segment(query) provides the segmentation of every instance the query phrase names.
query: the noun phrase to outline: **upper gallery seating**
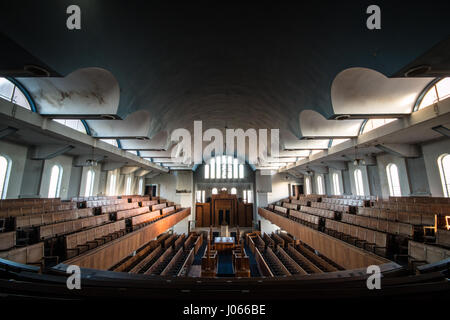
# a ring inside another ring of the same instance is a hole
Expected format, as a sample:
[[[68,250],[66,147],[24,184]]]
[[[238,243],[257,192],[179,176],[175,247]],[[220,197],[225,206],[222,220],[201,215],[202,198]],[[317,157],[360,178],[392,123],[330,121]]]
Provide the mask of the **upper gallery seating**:
[[[450,207],[448,198],[404,197],[392,197],[388,200],[380,200],[374,197],[350,196],[338,196],[302,195],[297,198],[290,197],[269,205],[269,210],[302,224],[338,238],[358,247],[381,255],[395,258],[405,256],[415,259],[410,243],[414,244],[424,242],[439,252],[447,252],[450,247],[449,233]],[[443,253],[439,256],[447,257],[448,253]],[[438,258],[432,258],[434,262]]]
[[[154,197],[130,195],[119,197],[76,197],[67,202],[60,199],[9,199],[0,201],[0,216],[3,221],[3,227],[0,233],[0,258],[9,259],[20,263],[41,265],[47,263],[53,264],[73,257],[123,236],[127,233],[176,213],[181,207],[158,197]],[[160,209],[151,210],[155,205]]]

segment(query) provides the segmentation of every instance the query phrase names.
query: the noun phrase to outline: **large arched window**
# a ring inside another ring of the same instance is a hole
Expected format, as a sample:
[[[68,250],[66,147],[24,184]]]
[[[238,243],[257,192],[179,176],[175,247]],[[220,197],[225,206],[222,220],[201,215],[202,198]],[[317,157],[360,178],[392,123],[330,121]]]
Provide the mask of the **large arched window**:
[[[117,177],[116,173],[112,173],[110,177],[109,188],[109,193],[108,191],[109,196],[114,196],[116,192],[116,185]]]
[[[86,179],[85,192],[85,197],[89,197],[93,195],[94,184],[95,176],[95,172],[93,169],[89,169],[87,173]]]
[[[204,167],[204,179],[244,179],[244,165],[239,163],[238,159],[231,156],[223,155],[211,158],[208,162]]]
[[[317,193],[320,194],[325,194],[324,189],[324,183],[323,178],[320,174],[319,177],[318,175],[316,179],[317,185]]]
[[[332,176],[333,183],[333,187],[334,195],[341,195],[340,186],[339,177],[338,173],[333,173]]]
[[[142,176],[139,180],[139,194],[141,195],[145,194],[144,193],[143,187],[144,187],[143,183],[143,179]]]
[[[54,119],[52,120],[66,126],[83,133],[86,134],[87,134],[86,129],[84,125],[81,120],[75,119]]]
[[[29,110],[31,110],[31,107],[29,102],[25,95],[19,87],[18,87],[12,82],[5,78],[0,78],[0,98],[4,99]]]
[[[213,188],[212,190],[212,194],[214,195],[218,194],[218,189],[217,188]]]
[[[60,193],[61,180],[62,176],[62,171],[63,171],[62,167],[58,165],[54,165],[51,170],[50,181],[48,193],[48,198],[58,198]]]
[[[205,179],[209,179],[210,173],[210,167],[207,163],[204,167],[204,177]]]
[[[448,154],[442,154],[438,159],[438,164],[443,188],[443,192],[445,197],[450,197],[450,155]]]
[[[450,97],[450,77],[448,77],[441,80],[432,86],[426,93],[422,98],[418,107],[417,110],[419,110],[423,108],[433,104],[439,101],[441,101]]]
[[[371,131],[377,128],[385,125],[396,120],[398,120],[394,118],[388,118],[384,119],[369,119],[363,124],[362,133],[363,134]]]
[[[131,195],[131,176],[128,176],[126,180],[126,187],[125,194],[127,195]]]
[[[363,183],[362,172],[360,169],[356,169],[354,172],[355,187],[356,191],[356,195],[361,196],[365,195],[364,194],[364,188]]]
[[[306,177],[305,180],[305,193],[308,194],[306,195],[311,194],[311,181],[310,177]]]
[[[401,190],[398,171],[398,167],[394,164],[393,165],[392,163],[387,165],[386,169],[389,187],[389,190],[390,196],[401,196]]]
[[[4,156],[0,156],[0,197],[1,199],[5,199],[6,197],[8,184],[11,161]]]

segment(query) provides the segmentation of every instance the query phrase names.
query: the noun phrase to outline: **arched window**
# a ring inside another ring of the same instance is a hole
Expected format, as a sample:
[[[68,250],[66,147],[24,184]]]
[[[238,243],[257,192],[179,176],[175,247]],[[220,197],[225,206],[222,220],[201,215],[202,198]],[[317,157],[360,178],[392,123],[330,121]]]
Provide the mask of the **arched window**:
[[[128,176],[126,180],[126,187],[125,194],[127,195],[131,195],[131,176]]]
[[[109,196],[114,196],[116,192],[116,183],[117,177],[116,173],[112,173],[110,177],[109,190]]]
[[[311,194],[311,181],[310,177],[305,177],[305,194]]]
[[[252,203],[252,190],[244,190],[243,193],[243,201],[247,203]]]
[[[239,164],[239,179],[243,179],[244,177],[244,166],[243,164]]]
[[[239,178],[238,173],[238,159],[236,158],[234,159],[233,160],[233,177],[234,179],[238,179]]]
[[[0,156],[0,196],[1,200],[6,198],[9,175],[11,163],[11,161],[4,156]]]
[[[398,167],[394,164],[393,165],[392,163],[387,165],[386,169],[389,187],[389,190],[390,196],[401,196],[401,190],[398,171]]]
[[[117,147],[118,147],[118,143],[116,139],[101,139],[99,140],[114,146]]]
[[[88,197],[92,196],[93,195],[94,183],[95,177],[95,173],[93,169],[89,169],[87,173],[86,179],[85,192],[85,196]]]
[[[204,167],[204,177],[205,179],[209,179],[210,173],[210,167],[207,163]]]
[[[218,189],[217,188],[213,188],[212,190],[212,194],[214,195],[218,194]]]
[[[210,161],[210,168],[211,166],[210,177],[211,179],[215,179],[215,171],[216,167],[215,164],[215,160],[213,157]]]
[[[222,174],[221,167],[221,158],[222,157],[218,156],[216,158],[216,178],[219,179],[221,178],[221,172]]]
[[[237,189],[233,187],[232,189],[231,187],[231,194],[232,194],[236,195],[237,193]]]
[[[339,177],[338,173],[333,173],[332,175],[333,185],[334,195],[341,195],[339,179]]]
[[[139,180],[139,188],[138,186],[139,190],[139,194],[142,195],[144,194],[143,185],[143,180],[142,176]]]
[[[317,185],[317,193],[320,194],[325,194],[324,191],[323,178],[320,174],[319,177],[318,175],[316,179]]]
[[[48,194],[48,198],[58,198],[60,193],[60,189],[62,173],[62,167],[58,165],[54,165],[51,170],[50,182],[49,187]]]
[[[5,78],[0,78],[0,98],[4,99],[29,110],[31,110],[31,107],[29,102],[25,95],[19,87],[18,87],[12,82]]]
[[[81,120],[75,119],[54,119],[52,120],[66,126],[83,133],[86,134],[87,134],[86,129],[84,125]]]
[[[398,119],[392,118],[388,118],[386,119],[369,119],[362,125],[364,126],[362,130],[362,132],[363,134],[371,131],[375,129]]]
[[[355,187],[356,191],[356,195],[361,196],[365,195],[364,194],[363,180],[362,176],[362,172],[360,169],[356,169],[354,172]]]
[[[438,164],[440,172],[441,180],[443,188],[443,192],[445,197],[450,197],[450,155],[448,154],[442,154],[438,159]]]
[[[419,110],[423,108],[433,104],[439,101],[441,101],[450,97],[450,77],[448,77],[441,80],[432,86],[423,97],[419,105],[417,110]]]

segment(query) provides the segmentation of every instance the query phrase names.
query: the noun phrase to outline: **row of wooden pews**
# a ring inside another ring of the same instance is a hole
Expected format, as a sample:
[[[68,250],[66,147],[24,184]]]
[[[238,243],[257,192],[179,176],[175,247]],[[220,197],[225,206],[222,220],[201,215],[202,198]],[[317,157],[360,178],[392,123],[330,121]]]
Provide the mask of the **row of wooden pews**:
[[[53,264],[63,260],[72,258],[89,250],[93,249],[146,225],[169,216],[180,210],[180,206],[159,197],[140,196],[102,197],[80,197],[74,198],[70,201],[62,201],[58,199],[21,199],[0,201],[4,215],[8,221],[0,231],[0,258],[10,258],[17,262],[39,264],[51,258]],[[157,206],[159,210],[149,211],[153,206]]]

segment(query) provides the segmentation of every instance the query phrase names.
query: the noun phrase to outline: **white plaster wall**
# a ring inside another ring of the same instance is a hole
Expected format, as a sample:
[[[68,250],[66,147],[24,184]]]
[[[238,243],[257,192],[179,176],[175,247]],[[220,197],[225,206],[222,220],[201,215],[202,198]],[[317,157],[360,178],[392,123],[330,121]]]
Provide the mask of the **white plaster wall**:
[[[426,170],[430,191],[431,195],[435,197],[442,197],[444,196],[440,173],[437,160],[442,154],[446,153],[450,153],[450,139],[449,138],[438,141],[422,145],[422,149]]]
[[[51,159],[45,160],[43,168],[42,173],[40,188],[39,194],[42,199],[48,197],[51,174],[52,169],[54,165],[58,165],[63,169],[62,173],[60,187],[59,197],[62,199],[67,199],[68,195],[68,191],[70,182],[73,159],[71,156],[60,155]]]
[[[262,234],[266,233],[270,234],[280,229],[277,225],[273,224],[268,220],[264,218],[260,217],[261,225],[261,232]]]
[[[268,192],[268,203],[272,203],[288,197],[290,196],[289,184],[298,184],[300,181],[288,174],[282,173],[278,173],[273,175],[272,176],[272,192]]]
[[[27,148],[19,145],[8,143],[9,142],[0,141],[0,155],[3,155],[11,161],[11,167],[9,173],[6,178],[8,182],[5,184],[6,190],[6,198],[10,199],[13,198],[18,198],[20,194],[23,177],[24,170],[27,156]]]
[[[401,157],[396,156],[389,154],[383,154],[376,157],[377,159],[378,172],[380,181],[382,196],[384,199],[388,199],[390,195],[389,190],[389,186],[387,173],[386,169],[387,165],[392,163],[396,165],[398,169],[401,192],[402,196],[410,196],[410,190],[408,174],[407,172],[405,159]]]
[[[350,180],[351,187],[351,191],[353,195],[356,195],[356,190],[355,183],[354,172],[357,168],[361,169],[363,181],[364,195],[370,195],[370,186],[369,186],[367,170],[366,166],[354,166],[354,164],[350,162],[348,163]]]

